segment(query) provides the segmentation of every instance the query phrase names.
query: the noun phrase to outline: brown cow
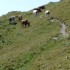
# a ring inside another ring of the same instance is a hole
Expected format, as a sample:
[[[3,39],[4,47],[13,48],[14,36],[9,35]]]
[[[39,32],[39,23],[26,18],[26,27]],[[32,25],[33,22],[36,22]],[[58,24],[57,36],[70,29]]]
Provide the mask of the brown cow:
[[[22,20],[22,16],[20,14],[18,17],[19,22],[20,21]]]
[[[45,9],[45,6],[40,6],[39,9],[43,9],[41,10]]]
[[[29,26],[30,26],[30,22],[29,21],[25,19],[26,20],[21,20],[21,25],[25,27],[28,25]]]

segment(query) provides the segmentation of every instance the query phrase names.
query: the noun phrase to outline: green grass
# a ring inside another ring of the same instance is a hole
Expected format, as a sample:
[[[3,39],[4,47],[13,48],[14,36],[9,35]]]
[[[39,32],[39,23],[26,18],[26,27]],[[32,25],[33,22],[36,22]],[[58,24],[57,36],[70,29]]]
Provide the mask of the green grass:
[[[52,3],[52,2],[44,6],[47,8],[41,13],[39,14],[43,16],[43,18],[37,17],[36,17],[32,14],[30,13],[33,11],[25,12],[10,12],[7,14],[0,17],[0,70],[70,70],[70,36],[67,38],[62,38],[61,34],[60,33],[60,22],[52,22],[48,20],[46,19],[48,18],[44,18],[44,13],[46,9],[49,9],[51,13],[51,16],[61,19],[65,22],[66,22],[67,25],[70,26],[70,18],[69,20],[70,16],[69,14],[70,8],[70,4],[69,4],[70,2],[68,1],[62,1],[64,2],[60,2]],[[23,28],[19,22],[15,25],[10,25],[8,22],[8,18],[13,15],[17,16],[18,15],[22,15],[24,19],[25,18],[28,19],[31,25],[30,27]],[[54,35],[55,36],[58,36],[58,39],[57,40],[53,40]],[[67,30],[70,35],[70,27],[67,27]]]

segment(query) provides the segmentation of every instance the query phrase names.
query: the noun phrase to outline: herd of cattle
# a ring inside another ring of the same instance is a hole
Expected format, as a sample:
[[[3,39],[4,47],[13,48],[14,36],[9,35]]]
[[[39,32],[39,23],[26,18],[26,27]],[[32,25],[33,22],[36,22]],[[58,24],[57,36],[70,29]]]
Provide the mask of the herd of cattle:
[[[22,26],[26,27],[27,25],[30,26],[30,22],[26,19],[23,19],[21,15],[18,16],[18,21],[20,22]],[[17,24],[16,17],[16,16],[13,16],[9,17],[9,24],[15,24],[13,25]]]
[[[50,20],[50,21],[59,21],[61,23],[61,31],[60,32],[63,35],[63,37],[68,37],[68,34],[66,30],[66,24],[64,24],[64,21],[58,18],[52,17],[49,16],[50,14],[49,10],[47,10],[45,11],[45,18],[47,16],[49,21]],[[18,20],[21,24],[23,27],[30,26],[30,22],[27,19],[23,19],[23,17],[20,15],[18,16]],[[40,6],[41,7],[35,8],[33,10],[32,14],[34,14],[36,17],[39,16],[39,13],[42,12],[43,9],[45,9],[45,7],[44,6]],[[12,16],[9,18],[9,22],[10,24],[17,24],[17,22],[15,21],[16,16]],[[58,39],[55,37],[54,39]],[[48,16],[49,16],[49,17]]]
[[[20,22],[22,26],[27,27],[25,26],[30,26],[30,22],[26,19],[22,19],[24,18],[20,15],[18,17],[17,15],[18,19],[19,23]],[[40,12],[42,12],[43,9],[45,9],[45,6],[41,6],[37,8],[34,8],[33,10],[33,14],[36,16],[38,16]],[[9,17],[9,24],[17,24],[17,23],[15,19],[16,19],[16,16],[13,16]],[[46,16],[50,14],[51,13],[47,10],[46,12],[45,10],[45,14]]]
[[[37,17],[41,11],[42,12],[43,9],[45,9],[45,6],[41,6],[37,8],[34,8],[33,11],[33,15],[34,13]],[[46,16],[50,14],[49,10],[46,10],[45,13]]]

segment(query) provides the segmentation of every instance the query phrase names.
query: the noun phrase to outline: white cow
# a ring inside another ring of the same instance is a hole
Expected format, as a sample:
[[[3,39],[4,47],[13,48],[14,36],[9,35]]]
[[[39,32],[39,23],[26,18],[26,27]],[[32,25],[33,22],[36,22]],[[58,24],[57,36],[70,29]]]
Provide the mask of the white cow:
[[[45,12],[45,16],[48,16],[50,14],[49,10],[46,10]]]
[[[33,10],[33,14],[36,16],[38,16],[38,14],[39,14],[37,10]]]

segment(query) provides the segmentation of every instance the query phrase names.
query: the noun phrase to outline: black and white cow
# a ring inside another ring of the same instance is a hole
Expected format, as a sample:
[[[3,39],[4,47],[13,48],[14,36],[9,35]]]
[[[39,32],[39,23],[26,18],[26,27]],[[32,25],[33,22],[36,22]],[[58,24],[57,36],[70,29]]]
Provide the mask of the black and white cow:
[[[17,23],[15,19],[15,16],[11,16],[10,18],[9,16],[9,24],[16,24]]]

